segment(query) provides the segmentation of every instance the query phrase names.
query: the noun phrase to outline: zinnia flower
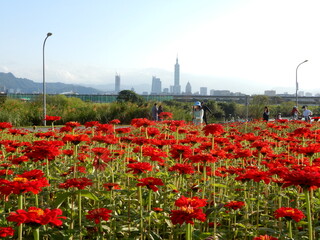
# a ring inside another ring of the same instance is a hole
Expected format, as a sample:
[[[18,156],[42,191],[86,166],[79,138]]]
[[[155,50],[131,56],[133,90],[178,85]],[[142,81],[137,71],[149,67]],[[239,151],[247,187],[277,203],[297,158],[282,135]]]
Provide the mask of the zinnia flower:
[[[59,184],[59,188],[67,189],[72,188],[84,189],[85,187],[93,185],[93,184],[92,180],[84,177],[82,178],[76,178],[68,179],[63,183]]]
[[[47,114],[44,120],[49,121],[56,121],[61,120],[61,117],[59,116],[49,116]]]
[[[219,135],[224,132],[223,126],[220,124],[209,124],[207,125],[202,129],[207,137],[210,133],[211,134],[215,136]]]
[[[0,227],[0,238],[6,238],[10,236],[14,236],[14,229],[11,227]]]
[[[59,219],[66,219],[66,217],[59,215],[62,215],[62,210],[60,209],[51,209],[53,210],[48,209],[42,210],[41,208],[33,207],[29,207],[28,211],[23,210],[21,209],[15,211],[17,212],[11,212],[7,218],[8,221],[12,222],[16,222],[18,226],[22,224],[26,224],[34,227],[38,227],[42,225],[45,225],[50,224],[56,226],[60,226],[64,223]]]
[[[97,224],[99,224],[101,221],[102,220],[108,221],[110,217],[110,213],[113,211],[106,208],[99,208],[97,209],[90,210],[86,216],[87,219],[92,220]]]
[[[139,186],[145,186],[149,189],[154,190],[152,191],[156,192],[158,191],[158,187],[157,189],[156,185],[161,186],[165,185],[164,184],[162,180],[158,178],[151,177],[147,177],[147,178],[138,179],[139,182],[141,182],[136,185]]]
[[[173,224],[178,224],[182,225],[183,223],[187,223],[194,224],[194,219],[196,219],[203,222],[206,220],[206,215],[202,210],[200,207],[202,207],[206,206],[206,199],[201,199],[197,197],[188,198],[184,196],[181,196],[180,198],[176,200],[175,205],[176,206],[180,208],[179,210],[171,210],[170,217],[171,220]]]
[[[234,210],[241,209],[245,204],[244,202],[240,201],[231,201],[225,204],[224,205],[225,208],[233,209]]]
[[[139,162],[135,163],[130,163],[126,166],[130,169],[126,172],[132,172],[133,174],[137,174],[144,173],[148,171],[152,171],[152,165],[150,163],[146,162]]]
[[[252,240],[277,240],[279,239],[268,235],[261,235],[257,237],[252,238],[254,239]]]
[[[303,214],[303,212],[298,209],[294,208],[286,207],[282,207],[278,209],[274,212],[274,215],[276,219],[283,217],[287,219],[288,220],[293,220],[297,222],[300,222],[303,218],[307,217]]]

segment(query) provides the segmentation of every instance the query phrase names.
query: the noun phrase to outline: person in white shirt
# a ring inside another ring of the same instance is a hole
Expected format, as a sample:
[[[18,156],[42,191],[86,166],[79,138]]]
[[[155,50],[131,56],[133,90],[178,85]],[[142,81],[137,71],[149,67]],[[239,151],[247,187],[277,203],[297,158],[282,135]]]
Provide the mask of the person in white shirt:
[[[305,120],[305,121],[310,123],[311,122],[311,118],[312,114],[313,114],[311,110],[309,110],[307,106],[303,106],[302,109],[303,110],[302,114]]]

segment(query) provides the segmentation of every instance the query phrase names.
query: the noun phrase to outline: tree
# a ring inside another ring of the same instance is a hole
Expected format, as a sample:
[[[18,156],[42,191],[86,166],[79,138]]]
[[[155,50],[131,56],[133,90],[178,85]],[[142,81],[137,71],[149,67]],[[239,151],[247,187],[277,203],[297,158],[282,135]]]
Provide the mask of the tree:
[[[262,118],[264,107],[268,105],[270,101],[269,97],[264,95],[255,95],[252,100],[252,101],[249,106],[249,116],[250,116],[255,119],[257,119]]]
[[[120,91],[117,97],[117,102],[129,102],[139,104],[137,105],[143,104],[144,100],[145,101],[143,97],[142,97],[136,93],[130,90],[124,90]]]

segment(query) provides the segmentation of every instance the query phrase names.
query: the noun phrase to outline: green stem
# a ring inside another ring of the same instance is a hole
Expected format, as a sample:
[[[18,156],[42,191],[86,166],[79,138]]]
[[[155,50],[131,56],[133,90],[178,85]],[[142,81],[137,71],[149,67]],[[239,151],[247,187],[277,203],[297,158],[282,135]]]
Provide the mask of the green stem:
[[[186,240],[192,240],[192,228],[191,230],[192,227],[190,223],[189,222],[186,226]]]
[[[81,235],[82,225],[82,211],[81,196],[81,190],[79,190],[78,197],[78,206],[79,214],[78,212],[79,222],[79,236],[80,240],[82,239],[82,233]]]
[[[306,203],[307,207],[307,212],[308,226],[309,240],[313,240],[313,235],[312,222],[311,209],[310,198],[309,191],[307,190],[305,190]]]
[[[18,197],[18,209],[23,209],[23,196],[21,193]],[[22,234],[23,236],[23,224],[21,224],[18,229],[18,240],[22,240],[23,239]]]
[[[138,187],[138,191],[140,206],[140,227],[141,239],[143,239],[143,232],[144,234],[143,227],[143,203],[142,194],[142,190],[141,186]]]
[[[152,203],[151,205],[152,201],[152,191],[150,188],[148,198],[148,210],[151,211],[151,209]]]
[[[292,220],[289,220],[288,223],[288,234],[290,239],[293,239],[292,230]]]
[[[40,235],[39,228],[35,228],[37,229],[33,229],[33,234],[34,240],[40,240]]]
[[[39,205],[38,194],[35,194],[35,206],[38,207]]]

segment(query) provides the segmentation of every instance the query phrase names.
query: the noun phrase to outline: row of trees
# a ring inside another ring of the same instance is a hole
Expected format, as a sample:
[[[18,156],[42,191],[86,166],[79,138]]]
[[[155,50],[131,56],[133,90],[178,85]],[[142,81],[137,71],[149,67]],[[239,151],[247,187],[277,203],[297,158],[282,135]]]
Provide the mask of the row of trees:
[[[62,119],[55,124],[63,124],[70,121],[76,121],[83,123],[90,121],[98,121],[102,123],[106,123],[113,119],[119,119],[123,125],[130,123],[133,118],[147,118],[151,119],[151,109],[154,103],[145,101],[140,95],[128,90],[120,91],[116,102],[110,103],[99,103],[85,102],[75,97],[70,98],[62,95],[47,96],[47,114],[51,116],[60,116]],[[271,112],[271,118],[276,116],[279,112],[284,117],[289,116],[294,103],[283,103],[275,105],[269,105],[269,98],[265,96],[255,96],[248,106],[234,103],[208,101],[206,102],[208,107],[212,110],[212,115],[209,115],[209,122],[218,122],[243,119],[249,118],[254,119],[261,118],[264,106],[268,105]],[[30,102],[25,102],[20,100],[7,98],[0,103],[0,122],[10,122],[15,126],[38,126],[42,125],[43,113],[43,105],[41,95],[37,100]],[[165,111],[173,113],[173,119],[178,120],[192,121],[192,102],[162,101],[162,105]],[[315,107],[311,108],[316,116],[320,113],[320,107]]]

